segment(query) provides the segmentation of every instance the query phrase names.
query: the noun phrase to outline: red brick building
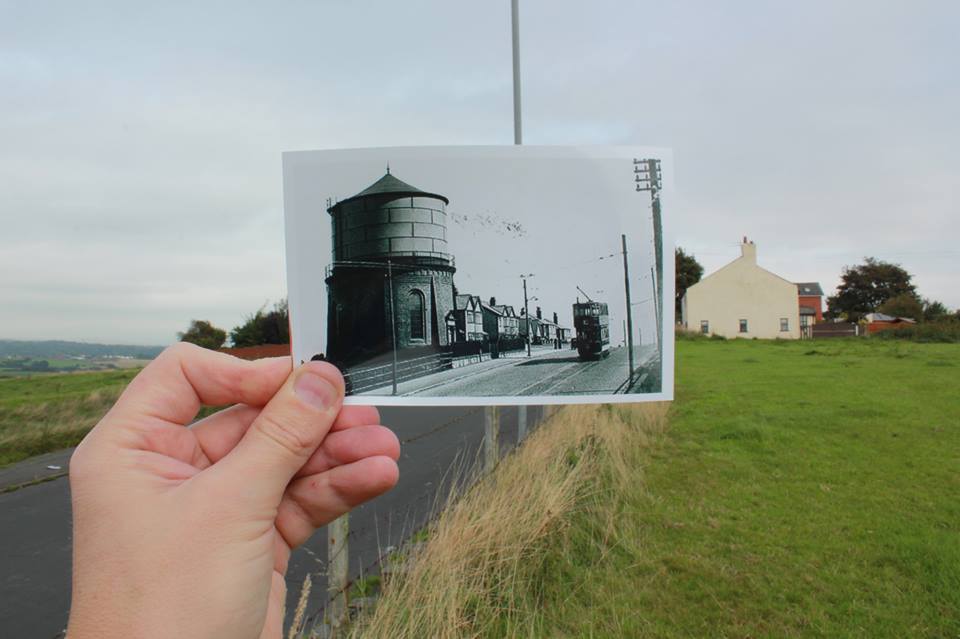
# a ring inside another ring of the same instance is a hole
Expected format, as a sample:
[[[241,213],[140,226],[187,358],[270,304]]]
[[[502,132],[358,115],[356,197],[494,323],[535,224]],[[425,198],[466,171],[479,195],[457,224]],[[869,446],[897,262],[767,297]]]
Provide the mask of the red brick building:
[[[220,351],[242,359],[252,360],[270,357],[287,356],[291,354],[290,344],[267,344],[255,346],[234,348],[221,348]]]
[[[819,283],[815,282],[802,282],[796,284],[798,291],[798,298],[800,322],[801,331],[805,337],[809,336],[809,329],[808,327],[823,321],[822,306],[823,291]]]

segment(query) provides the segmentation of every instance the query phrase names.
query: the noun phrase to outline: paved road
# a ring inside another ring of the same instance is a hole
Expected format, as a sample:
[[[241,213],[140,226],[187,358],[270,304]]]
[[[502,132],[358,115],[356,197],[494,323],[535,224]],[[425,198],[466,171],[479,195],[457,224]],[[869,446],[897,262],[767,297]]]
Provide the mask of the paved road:
[[[624,347],[614,347],[606,358],[593,361],[581,361],[576,352],[570,349],[556,350],[550,348],[535,350],[529,358],[517,352],[505,358],[491,360],[437,373],[401,383],[397,394],[407,396],[436,397],[468,396],[475,397],[564,395],[569,394],[615,394],[623,391],[628,377],[628,350]],[[641,369],[656,356],[655,346],[634,346],[634,369]],[[391,389],[387,387],[369,392],[364,395],[390,394]]]
[[[394,490],[354,511],[351,516],[350,547],[352,575],[369,572],[383,548],[395,546],[428,519],[436,502],[445,495],[444,479],[463,477],[478,454],[482,433],[482,409],[448,408],[382,408],[382,420],[394,429],[403,443],[399,484]],[[61,637],[69,611],[71,542],[69,488],[67,478],[63,477],[0,495],[0,633],[0,637]],[[288,576],[288,610],[294,609],[305,574],[312,574],[313,584],[309,612],[316,615],[325,600],[326,581],[323,574],[326,562],[325,535],[322,531],[292,555]],[[0,481],[8,480],[0,488],[16,483],[19,476],[34,477],[48,465],[64,465],[70,453],[61,452],[44,459],[2,471]],[[501,449],[505,451],[516,443],[516,409],[504,408],[501,421]],[[538,409],[529,410],[531,421],[539,415]]]

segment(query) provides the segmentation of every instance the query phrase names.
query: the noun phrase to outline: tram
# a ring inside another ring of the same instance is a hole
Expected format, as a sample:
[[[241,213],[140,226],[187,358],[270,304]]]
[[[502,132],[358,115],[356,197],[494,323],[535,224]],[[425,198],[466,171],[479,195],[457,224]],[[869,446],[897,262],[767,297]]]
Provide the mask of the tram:
[[[591,301],[574,303],[573,307],[574,325],[576,332],[576,341],[579,358],[583,360],[598,359],[608,356],[610,347],[608,307],[606,303]]]

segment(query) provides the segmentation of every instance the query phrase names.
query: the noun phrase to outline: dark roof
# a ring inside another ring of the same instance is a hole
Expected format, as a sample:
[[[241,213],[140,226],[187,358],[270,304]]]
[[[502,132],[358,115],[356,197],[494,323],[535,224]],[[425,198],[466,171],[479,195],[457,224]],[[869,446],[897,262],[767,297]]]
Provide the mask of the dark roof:
[[[474,296],[469,294],[458,294],[455,300],[457,309],[459,310],[466,309],[472,300],[473,302],[479,306],[480,301],[478,296]]]
[[[332,210],[344,202],[372,196],[386,195],[407,196],[419,196],[439,199],[449,205],[449,200],[444,196],[423,191],[400,180],[390,173],[389,168],[387,173],[374,183],[357,194],[332,206],[329,210]]]
[[[823,296],[824,294],[819,282],[800,282],[795,284],[798,288],[798,295]]]
[[[800,305],[799,310],[800,315],[816,315],[816,311],[813,307]]]

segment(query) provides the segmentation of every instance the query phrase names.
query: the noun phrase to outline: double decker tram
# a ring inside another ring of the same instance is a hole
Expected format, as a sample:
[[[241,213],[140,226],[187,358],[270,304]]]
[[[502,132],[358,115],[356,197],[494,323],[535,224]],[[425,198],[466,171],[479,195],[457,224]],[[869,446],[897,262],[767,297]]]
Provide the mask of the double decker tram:
[[[589,301],[575,303],[573,307],[574,325],[576,332],[576,340],[578,355],[584,360],[605,358],[609,353],[609,319],[607,303]]]

